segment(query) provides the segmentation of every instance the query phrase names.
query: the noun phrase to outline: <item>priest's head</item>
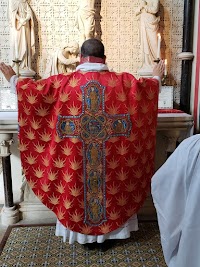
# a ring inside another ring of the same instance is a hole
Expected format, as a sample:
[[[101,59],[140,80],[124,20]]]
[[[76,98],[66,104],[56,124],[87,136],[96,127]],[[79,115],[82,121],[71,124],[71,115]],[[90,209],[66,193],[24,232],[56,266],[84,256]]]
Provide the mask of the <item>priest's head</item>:
[[[94,61],[91,59],[93,59],[98,63],[105,63],[105,60],[106,58],[104,54],[104,46],[102,42],[97,39],[92,38],[87,40],[82,44],[81,51],[81,61],[84,62],[89,62]]]

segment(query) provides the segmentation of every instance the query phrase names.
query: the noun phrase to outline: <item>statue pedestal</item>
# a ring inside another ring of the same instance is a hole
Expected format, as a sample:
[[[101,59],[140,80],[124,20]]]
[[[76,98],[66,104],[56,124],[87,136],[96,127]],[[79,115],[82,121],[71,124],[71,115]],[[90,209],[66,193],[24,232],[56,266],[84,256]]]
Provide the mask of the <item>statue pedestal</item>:
[[[17,223],[19,220],[19,213],[18,208],[17,210],[15,206],[11,207],[5,207],[5,205],[2,209],[1,214],[1,221],[2,225],[6,226],[10,226],[9,225]]]
[[[37,220],[37,221],[42,219],[43,221],[47,220],[56,221],[56,215],[49,209],[44,205],[41,202],[36,196],[33,192],[31,188],[29,186],[24,176],[24,180],[21,189],[21,202],[19,203],[20,219],[27,220],[32,220],[30,221]]]
[[[38,200],[38,202],[25,201],[21,202],[20,201],[19,207],[20,215],[20,219],[30,221],[34,221],[43,220],[44,222],[47,221],[51,221],[56,222],[56,215]]]
[[[143,66],[142,68],[138,70],[138,74],[140,77],[151,78],[152,78],[153,68],[153,66]]]
[[[34,78],[34,77],[36,73],[36,72],[31,69],[27,68],[22,68],[24,69],[19,69],[19,70],[20,77],[27,78]]]

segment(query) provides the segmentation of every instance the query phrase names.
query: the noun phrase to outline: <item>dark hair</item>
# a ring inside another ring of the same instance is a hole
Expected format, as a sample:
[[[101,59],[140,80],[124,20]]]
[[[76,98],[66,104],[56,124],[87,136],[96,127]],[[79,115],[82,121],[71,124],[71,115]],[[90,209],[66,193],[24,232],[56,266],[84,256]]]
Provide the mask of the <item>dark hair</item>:
[[[85,41],[82,45],[81,50],[81,55],[84,57],[92,56],[102,58],[104,58],[104,46],[102,42],[96,39],[92,38],[93,39],[89,39]]]

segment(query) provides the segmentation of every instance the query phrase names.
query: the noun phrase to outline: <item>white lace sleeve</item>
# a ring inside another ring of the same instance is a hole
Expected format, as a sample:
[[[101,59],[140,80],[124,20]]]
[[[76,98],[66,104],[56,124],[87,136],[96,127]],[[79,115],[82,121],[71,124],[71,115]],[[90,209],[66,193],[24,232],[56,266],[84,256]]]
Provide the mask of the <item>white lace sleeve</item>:
[[[18,76],[17,75],[13,75],[10,80],[10,88],[11,92],[16,93],[16,85],[18,80]]]
[[[157,79],[159,82],[159,92],[161,92],[161,85],[162,87],[161,82],[161,78],[158,76],[154,76],[153,79]]]

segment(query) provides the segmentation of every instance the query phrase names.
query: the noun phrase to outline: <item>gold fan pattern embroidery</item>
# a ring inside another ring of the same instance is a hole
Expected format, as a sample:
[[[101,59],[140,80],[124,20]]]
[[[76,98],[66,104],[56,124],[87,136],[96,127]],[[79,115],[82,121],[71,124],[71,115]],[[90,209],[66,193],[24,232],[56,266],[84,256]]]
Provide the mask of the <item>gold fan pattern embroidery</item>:
[[[19,136],[20,142],[19,147],[21,154],[23,169],[30,186],[39,199],[50,209],[57,214],[58,219],[69,229],[86,234],[104,234],[116,229],[135,213],[142,205],[147,194],[153,170],[156,126],[157,98],[157,83],[151,83],[148,79],[144,79],[140,82],[134,79],[132,75],[126,74],[118,74],[106,72],[102,76],[95,72],[86,74],[80,73],[74,73],[70,75],[51,77],[46,80],[33,81],[21,80],[18,86],[19,124],[20,129]],[[127,129],[131,129],[128,134],[124,135]],[[61,86],[68,83],[68,87]]]

